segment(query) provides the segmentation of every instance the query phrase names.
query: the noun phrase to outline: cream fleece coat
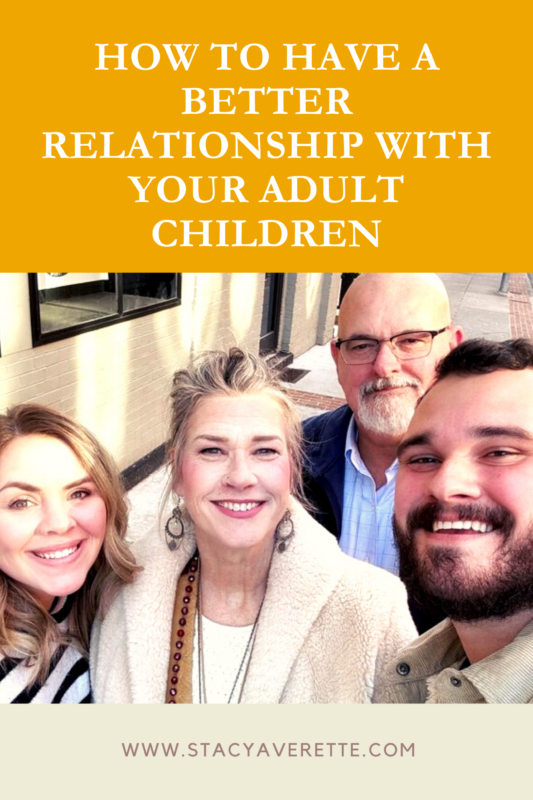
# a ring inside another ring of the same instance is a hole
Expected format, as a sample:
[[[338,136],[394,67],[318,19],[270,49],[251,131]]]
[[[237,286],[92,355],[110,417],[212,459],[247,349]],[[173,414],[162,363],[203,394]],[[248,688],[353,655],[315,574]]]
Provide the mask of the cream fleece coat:
[[[274,552],[254,647],[242,699],[243,703],[370,703],[387,665],[417,635],[408,610],[405,590],[398,578],[383,570],[348,557],[341,552],[335,539],[292,500],[291,510],[295,533],[285,553]],[[137,560],[145,568],[134,583],[121,590],[104,619],[96,621],[91,646],[91,675],[95,703],[163,703],[165,699],[171,640],[171,626],[178,576],[196,549],[192,525],[177,552],[168,551],[162,531],[152,531],[136,543],[134,549]]]

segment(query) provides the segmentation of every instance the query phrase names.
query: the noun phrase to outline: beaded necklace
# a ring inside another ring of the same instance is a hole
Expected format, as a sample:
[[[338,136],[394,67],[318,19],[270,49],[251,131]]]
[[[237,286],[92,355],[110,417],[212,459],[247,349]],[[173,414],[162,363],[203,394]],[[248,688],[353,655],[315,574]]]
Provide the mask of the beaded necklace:
[[[184,569],[178,581],[172,625],[171,640],[171,651],[165,703],[174,704],[192,704],[192,662],[193,656],[194,622],[196,612],[198,593],[198,579],[199,559],[197,552]]]

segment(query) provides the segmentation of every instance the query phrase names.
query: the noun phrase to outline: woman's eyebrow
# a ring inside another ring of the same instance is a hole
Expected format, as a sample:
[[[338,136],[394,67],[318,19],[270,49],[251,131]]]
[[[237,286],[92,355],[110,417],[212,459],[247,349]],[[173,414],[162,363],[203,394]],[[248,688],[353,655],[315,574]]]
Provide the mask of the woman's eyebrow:
[[[23,482],[15,481],[9,481],[0,488],[0,492],[8,488],[17,488],[26,491],[36,492],[40,489],[37,487]]]
[[[86,475],[81,478],[76,480],[76,481],[70,483],[63,488],[67,489],[70,489],[88,482],[94,483],[93,479],[90,476]]]
[[[21,481],[9,481],[0,487],[0,491],[10,488],[17,488],[24,491],[35,492],[41,491],[40,487],[35,486]],[[85,483],[94,481],[87,474],[81,478],[65,486],[64,489],[70,489]]]
[[[223,443],[228,441],[228,438],[226,437],[202,433],[196,436],[193,441],[196,441],[202,439],[213,442]]]
[[[202,440],[200,439],[206,440],[212,442],[224,443],[229,441],[228,437],[219,436],[207,434],[200,434],[192,441]],[[283,441],[282,437],[278,435],[272,434],[266,434],[264,435],[257,435],[252,437],[252,442],[259,442],[270,441],[274,440]]]

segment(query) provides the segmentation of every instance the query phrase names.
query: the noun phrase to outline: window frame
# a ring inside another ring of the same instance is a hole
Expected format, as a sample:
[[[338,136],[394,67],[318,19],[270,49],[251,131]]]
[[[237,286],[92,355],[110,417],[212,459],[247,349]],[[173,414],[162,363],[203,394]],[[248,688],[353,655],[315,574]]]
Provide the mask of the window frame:
[[[33,347],[36,347],[55,342],[122,322],[127,320],[139,318],[181,305],[182,273],[171,273],[176,275],[176,287],[177,297],[152,304],[144,308],[123,311],[123,275],[128,273],[115,273],[117,305],[117,312],[101,319],[78,324],[48,333],[43,333],[41,327],[38,281],[38,273],[28,273],[30,304],[31,327]]]

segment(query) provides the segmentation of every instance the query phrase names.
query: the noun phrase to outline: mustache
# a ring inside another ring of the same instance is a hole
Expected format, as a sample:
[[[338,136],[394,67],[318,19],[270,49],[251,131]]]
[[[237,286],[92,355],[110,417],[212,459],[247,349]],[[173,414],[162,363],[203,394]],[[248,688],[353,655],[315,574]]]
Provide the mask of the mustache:
[[[392,376],[390,377],[385,377],[374,380],[361,385],[360,390],[360,396],[364,397],[379,391],[386,389],[411,387],[417,389],[421,389],[421,382],[413,377],[401,376]]]
[[[505,538],[510,535],[515,525],[515,519],[512,513],[502,506],[488,506],[481,504],[474,503],[451,505],[446,505],[437,502],[433,502],[416,507],[409,512],[406,522],[406,532],[412,536],[416,530],[422,529],[432,531],[434,522],[438,520],[439,516],[446,513],[455,515],[458,521],[475,520],[490,524],[494,529],[498,529]]]

